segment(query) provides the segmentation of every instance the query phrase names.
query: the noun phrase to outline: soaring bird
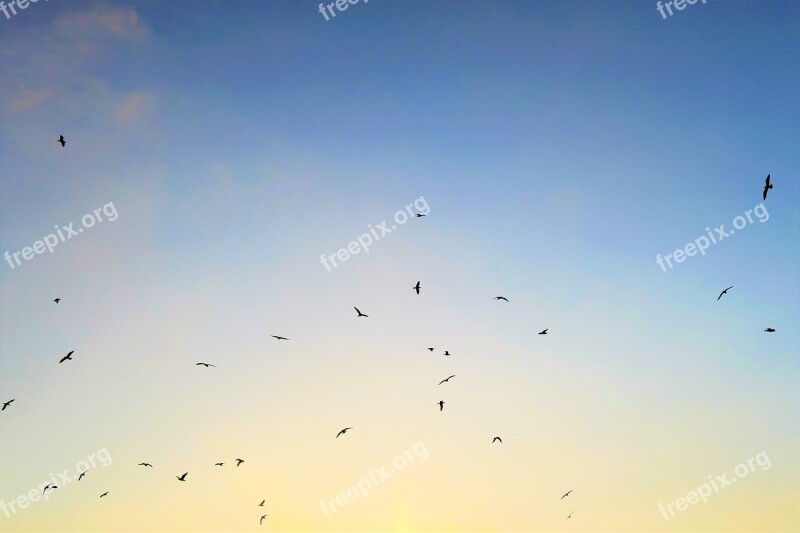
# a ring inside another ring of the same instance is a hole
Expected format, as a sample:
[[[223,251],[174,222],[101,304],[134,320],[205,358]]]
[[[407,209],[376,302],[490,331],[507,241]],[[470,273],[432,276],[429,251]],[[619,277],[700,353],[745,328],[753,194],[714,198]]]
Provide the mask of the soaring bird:
[[[57,304],[59,303],[61,299],[60,298],[56,298],[52,301]]]
[[[420,292],[420,281],[418,281],[414,287],[411,288],[416,291],[417,294],[421,293]]]
[[[765,329],[764,328],[764,332],[768,332],[771,333],[776,331],[776,330],[770,327],[769,327]]]
[[[188,473],[188,471],[181,476],[176,476],[176,478],[180,481],[186,481],[186,479],[185,479]]]
[[[286,341],[290,340],[290,339],[280,336],[272,335],[272,337],[278,340],[286,340]]]
[[[360,317],[368,317],[368,315],[364,314],[356,307],[353,308],[358,312],[357,318]]]
[[[438,402],[438,403],[440,407],[440,412],[444,410],[443,409],[445,402],[443,401],[442,401]]]
[[[72,357],[71,357],[74,352],[74,351],[75,350],[71,351],[64,357],[59,361],[59,365],[60,364],[67,360],[72,360]]]
[[[773,189],[773,185],[770,182],[770,173],[766,178],[765,185],[763,191],[763,195],[762,195],[764,202],[767,198],[768,190]]]
[[[265,498],[263,501],[257,506],[264,506],[265,502]]]
[[[423,214],[418,214],[420,213],[416,214],[417,219],[418,218],[424,217],[427,215]]]
[[[441,381],[439,384],[440,385],[444,383],[449,381],[452,377],[455,377],[455,375],[452,375],[447,378]]]
[[[8,406],[16,400],[14,399],[12,399],[8,401],[3,403],[2,409],[0,409],[0,411],[4,411]]]
[[[262,515],[260,519],[260,525],[261,525],[264,519],[268,517],[268,515]]]
[[[502,443],[502,439],[501,438],[496,436],[496,437],[493,438],[492,443],[496,442],[494,441],[500,441],[498,442]]]
[[[149,463],[143,462],[144,463],[139,463],[139,466],[153,467],[153,465]]]
[[[83,478],[88,471],[88,470],[83,472],[79,475],[78,480],[79,481]]]
[[[224,466],[224,463],[222,462],[217,462],[219,463],[215,463],[215,466]]]
[[[575,511],[571,512],[567,518],[566,517],[565,521],[569,519],[570,517],[571,519],[571,517],[574,512]]]
[[[55,489],[59,488],[56,485],[52,484],[48,484],[44,487],[42,495],[43,494],[50,488]]]
[[[434,350],[434,348],[430,347],[426,349],[430,350],[429,351],[433,352]]]
[[[733,286],[731,286],[722,291],[718,297],[718,300],[716,301],[719,301],[721,297],[727,293],[730,288],[733,288]]]
[[[505,297],[503,296],[498,296],[493,298],[495,300],[502,300],[508,302],[510,301]]]
[[[206,368],[211,367],[217,368],[216,367],[215,365],[201,362],[199,362],[195,364],[197,365],[195,366],[205,366]]]
[[[337,438],[341,435],[346,433],[346,431],[351,429],[353,428],[348,427],[343,429],[336,435],[336,439]]]
[[[108,492],[104,492],[104,493],[100,495],[100,499],[101,498],[108,495],[110,493]]]
[[[542,331],[538,333],[540,334],[538,335],[544,335],[548,334],[548,329],[550,328],[547,328]]]
[[[570,490],[563,495],[560,499],[562,499],[567,496],[572,492],[572,489]]]
[[[236,466],[238,467],[239,466],[244,462],[244,460],[237,458],[235,460],[237,464]]]
[[[56,141],[59,142],[62,146],[62,148],[65,147],[66,142],[63,136],[64,135],[60,135],[59,139]]]
[[[451,355],[448,350],[445,350],[445,351],[444,355],[447,356],[451,356]]]

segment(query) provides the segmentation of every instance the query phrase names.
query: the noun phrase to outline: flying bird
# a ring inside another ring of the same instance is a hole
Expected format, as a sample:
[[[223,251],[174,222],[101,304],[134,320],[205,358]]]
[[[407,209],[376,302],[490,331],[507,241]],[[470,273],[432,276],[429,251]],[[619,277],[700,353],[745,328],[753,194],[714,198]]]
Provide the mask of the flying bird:
[[[496,442],[494,441],[500,441],[498,442],[502,443],[502,439],[501,438],[496,436],[496,437],[493,438],[492,443]]]
[[[538,335],[544,335],[548,334],[548,329],[550,328],[547,328],[542,331],[538,333],[540,334]]]
[[[351,429],[353,428],[348,427],[343,429],[337,434],[336,438],[337,438],[341,435],[346,433],[346,431]]]
[[[418,218],[424,217],[427,215],[423,214],[416,214],[417,219]]]
[[[573,491],[571,490],[568,491],[568,492],[563,495],[560,499],[562,499],[567,496]]]
[[[215,365],[201,362],[199,362],[195,364],[197,365],[195,366],[205,366],[206,368],[211,367],[217,368],[216,367]]]
[[[286,341],[290,340],[290,339],[280,336],[272,335],[272,337],[278,340],[286,340]]]
[[[421,293],[420,292],[420,281],[418,281],[414,287],[411,288],[416,291],[417,294]]]
[[[493,298],[495,300],[502,300],[508,302],[510,301],[505,297],[503,296],[498,296]]]
[[[16,399],[12,399],[8,401],[3,403],[3,406],[1,410],[0,408],[0,411],[4,411],[6,408],[10,406],[10,404],[14,402],[15,400]]]
[[[180,481],[186,481],[186,479],[185,479],[188,473],[188,471],[181,476],[176,476],[176,478]]]
[[[245,461],[238,458],[235,460],[237,464],[237,467],[241,465],[241,464]]]
[[[444,401],[440,401],[441,402],[438,402],[439,407],[440,405],[440,412],[444,410],[443,409],[445,403]]]
[[[61,299],[60,298],[56,298],[52,301],[55,302],[57,304],[59,303]]]
[[[356,307],[353,308],[358,312],[357,318],[360,317],[368,317],[368,315],[364,314]]]
[[[59,361],[59,365],[60,364],[67,360],[72,360],[72,357],[71,357],[74,352],[74,351],[75,350],[71,351],[64,357]]]
[[[219,463],[215,463],[215,466],[224,466],[224,463],[222,462],[217,462]]]
[[[104,493],[100,495],[100,499],[101,498],[108,495],[110,493],[108,492],[104,492]]]
[[[773,185],[770,182],[770,173],[766,178],[765,185],[763,191],[763,195],[762,195],[764,202],[767,198],[768,192],[768,190],[773,189]]]
[[[265,502],[265,498],[263,501],[257,506],[264,506]]]
[[[83,478],[88,471],[88,470],[83,472],[79,475],[78,480],[79,481]]]
[[[733,286],[731,286],[722,291],[718,297],[718,301],[720,300],[722,296],[726,294],[730,288],[733,288]]]
[[[429,351],[433,352],[434,350],[434,348],[430,347],[426,349],[430,350]]]
[[[42,495],[43,494],[49,489],[47,488],[51,488],[54,489],[59,488],[55,485],[53,484],[49,484],[44,487]]]
[[[65,147],[66,142],[63,136],[64,135],[60,135],[59,139],[56,141],[59,142],[62,146],[62,148]]]
[[[139,463],[139,466],[153,467],[153,465],[149,463],[143,462],[144,463]]]
[[[268,515],[262,515],[260,519],[260,525],[261,525],[264,519],[268,517]]]
[[[571,519],[571,517],[574,512],[575,511],[571,512],[567,518],[566,517],[565,521],[569,519],[570,517]]]
[[[451,355],[447,349],[444,354],[445,356],[449,356]]]
[[[455,377],[455,375],[452,375],[447,378],[441,381],[439,384],[440,385],[444,383],[449,381],[452,377]]]
[[[765,329],[764,328],[764,332],[768,332],[771,333],[776,331],[776,330],[770,327],[769,327]]]

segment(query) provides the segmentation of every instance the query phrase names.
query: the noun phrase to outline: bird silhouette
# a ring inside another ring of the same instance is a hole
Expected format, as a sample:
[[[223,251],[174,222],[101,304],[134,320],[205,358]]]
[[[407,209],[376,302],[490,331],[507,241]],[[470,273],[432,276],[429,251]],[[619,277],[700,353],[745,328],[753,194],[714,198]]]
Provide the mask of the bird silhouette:
[[[440,385],[447,382],[453,377],[455,377],[455,375],[452,375],[447,378],[441,381],[439,384]]]
[[[440,412],[444,410],[443,409],[445,403],[444,401],[440,401],[441,402],[438,402],[439,407],[440,405]]]
[[[434,350],[434,348],[430,347],[426,349],[430,350],[429,351],[433,352]]]
[[[278,340],[286,340],[286,341],[290,340],[290,339],[280,336],[272,335],[272,337]]]
[[[719,301],[723,295],[727,294],[727,293],[730,288],[734,288],[733,287],[732,285],[724,290],[719,294],[717,302],[718,301]]]
[[[767,200],[768,190],[773,189],[773,185],[770,182],[770,173],[766,178],[765,185],[763,191],[762,197],[765,202],[766,198]]]
[[[66,142],[63,136],[64,135],[60,135],[59,139],[56,141],[59,142],[62,146],[62,148],[65,147]]]
[[[211,367],[217,368],[216,367],[215,365],[201,362],[199,362],[195,364],[197,365],[195,366],[205,366],[206,368]]]
[[[771,333],[776,331],[776,330],[770,327],[769,327],[765,329],[764,328],[764,332],[768,332]]]
[[[547,328],[542,331],[538,333],[540,334],[538,335],[544,335],[548,334],[548,329],[550,328]]]
[[[346,433],[346,431],[351,429],[353,428],[348,427],[343,429],[336,435],[336,439],[337,438],[341,435]]]
[[[496,442],[494,441],[500,441],[498,442],[502,443],[502,439],[501,438],[496,436],[496,437],[493,438],[492,443]]]
[[[100,495],[100,499],[101,498],[108,495],[110,493],[108,492],[104,492],[104,493]]]
[[[563,495],[560,499],[562,499],[567,496],[572,492],[572,489],[570,490]]]
[[[83,472],[79,475],[78,480],[79,481],[83,478],[88,471],[88,470]]]
[[[74,351],[75,350],[71,351],[64,357],[59,361],[59,365],[60,364],[67,360],[72,360],[72,357],[71,357],[74,352]]]
[[[495,300],[502,300],[508,302],[510,301],[505,297],[503,296],[498,296],[493,298]]]
[[[238,467],[239,466],[245,461],[243,460],[242,460],[238,458],[236,459],[235,460],[237,464],[236,466]]]
[[[55,489],[59,488],[55,485],[53,484],[47,484],[44,488],[42,494],[43,494],[49,489]]]
[[[6,408],[10,406],[10,404],[14,402],[15,400],[16,399],[12,399],[8,401],[3,403],[2,409],[0,409],[0,411],[4,411]]]
[[[188,471],[181,476],[176,476],[176,478],[180,481],[186,481],[186,477],[188,473]]]
[[[418,218],[424,217],[427,215],[423,214],[416,214],[417,219]]]
[[[418,281],[414,287],[411,288],[416,291],[416,294],[419,294],[420,292],[420,281]]]
[[[360,317],[367,317],[369,316],[363,313],[356,307],[353,308],[358,312],[357,318]]]
[[[56,298],[52,301],[55,302],[57,305],[61,300],[60,298]]]
[[[445,351],[444,355],[447,356],[451,356],[451,355],[448,350],[445,350]]]
[[[265,498],[260,504],[257,505],[259,506],[264,506],[265,502]]]
[[[222,462],[217,462],[219,463],[215,463],[215,466],[224,466],[224,463]]]
[[[569,519],[570,517],[571,519],[571,517],[574,512],[575,511],[571,512],[567,518],[566,517],[565,521]]]
[[[153,465],[149,463],[144,462],[137,464],[140,466],[151,467],[152,469]]]
[[[262,515],[260,519],[260,525],[261,525],[264,519],[268,517],[268,515]]]

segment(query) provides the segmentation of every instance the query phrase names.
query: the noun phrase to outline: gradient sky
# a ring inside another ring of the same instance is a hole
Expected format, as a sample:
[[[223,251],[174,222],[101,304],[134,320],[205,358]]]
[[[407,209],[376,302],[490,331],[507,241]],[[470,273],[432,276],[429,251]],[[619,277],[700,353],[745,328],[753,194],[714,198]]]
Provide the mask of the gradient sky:
[[[707,0],[663,20],[652,1],[362,1],[326,23],[313,1],[66,2],[33,3],[10,19],[0,16],[0,253],[15,252],[112,201],[119,215],[12,269],[5,260],[0,269],[0,401],[17,400],[0,415],[0,500],[8,502],[103,449],[114,460],[0,522],[2,531],[800,531],[800,193],[800,2]],[[655,258],[670,253],[761,203],[762,180],[770,172],[775,185],[765,205],[769,215],[664,273]],[[413,219],[329,272],[319,262],[421,196],[431,209],[425,218]],[[658,509],[764,451],[771,464],[666,520]],[[420,442],[427,454],[329,516],[319,506]],[[371,316],[356,320],[353,305]],[[72,349],[75,361],[57,364]]]

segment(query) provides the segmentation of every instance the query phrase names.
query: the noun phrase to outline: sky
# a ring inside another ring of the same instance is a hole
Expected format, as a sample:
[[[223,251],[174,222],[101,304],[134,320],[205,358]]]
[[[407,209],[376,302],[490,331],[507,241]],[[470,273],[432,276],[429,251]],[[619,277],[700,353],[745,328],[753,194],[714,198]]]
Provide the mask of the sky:
[[[15,400],[0,413],[0,530],[12,532],[325,531],[800,531],[800,150],[800,2],[700,0],[664,18],[653,1],[360,1],[326,18],[311,1],[49,1],[33,3],[0,20],[0,400]],[[775,186],[762,201],[766,174]]]

